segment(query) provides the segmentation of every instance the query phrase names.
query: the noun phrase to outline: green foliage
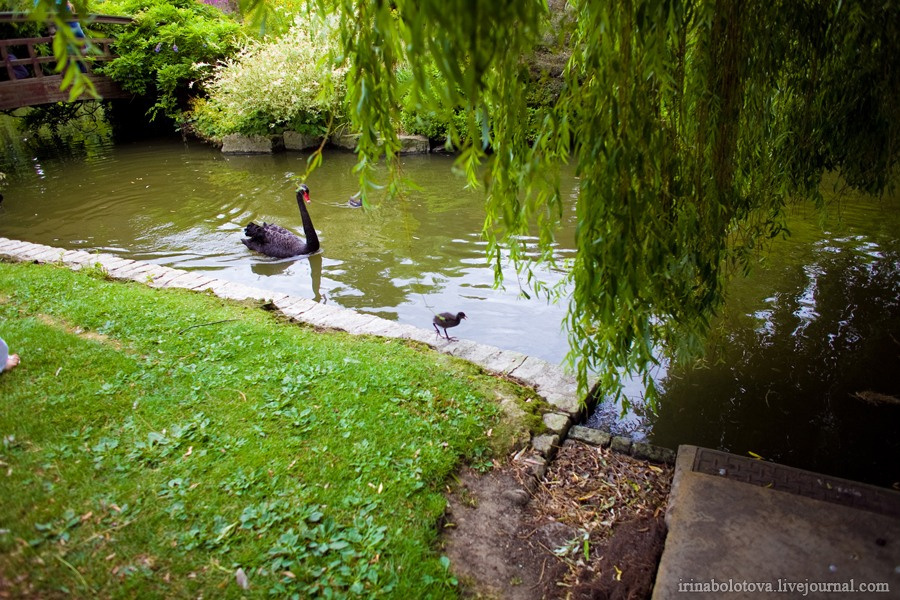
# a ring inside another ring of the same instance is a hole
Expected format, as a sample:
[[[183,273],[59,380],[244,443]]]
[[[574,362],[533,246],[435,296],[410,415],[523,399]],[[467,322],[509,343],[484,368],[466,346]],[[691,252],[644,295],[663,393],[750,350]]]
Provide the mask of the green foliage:
[[[0,518],[8,532],[0,537],[0,575],[10,582],[12,596],[66,594],[81,597],[435,597],[453,597],[456,581],[432,544],[445,501],[442,494],[446,480],[462,460],[488,461],[493,447],[506,452],[495,394],[526,393],[465,363],[391,341],[328,334],[277,321],[270,313],[204,295],[109,281],[100,267],[86,273],[46,266],[0,263],[0,313],[4,339],[24,357],[19,367],[0,376],[0,455],[5,475],[0,480]],[[236,582],[239,568],[250,584],[245,591]]]
[[[782,209],[792,197],[816,198],[822,172],[835,169],[853,186],[875,194],[888,185],[897,162],[899,76],[890,66],[900,52],[900,7],[895,3],[830,0],[767,3],[702,0],[579,0],[566,3],[511,0],[475,4],[462,0],[396,0],[391,3],[343,0],[317,0],[321,11],[335,11],[342,16],[341,55],[347,60],[350,118],[362,134],[359,144],[361,189],[365,190],[376,158],[383,154],[395,165],[397,123],[404,92],[414,94],[416,112],[448,127],[448,134],[472,185],[485,185],[488,213],[484,229],[492,261],[514,260],[536,292],[546,291],[531,269],[533,256],[552,261],[553,237],[568,197],[560,194],[557,173],[561,164],[574,164],[579,180],[575,260],[568,267],[574,287],[567,321],[573,362],[583,385],[592,371],[600,373],[604,392],[617,393],[623,371],[642,372],[651,403],[656,395],[649,375],[661,352],[681,359],[699,354],[711,320],[722,304],[727,279],[736,269],[746,270],[767,239],[782,233]],[[534,78],[523,61],[553,37],[563,41],[568,54],[558,94],[539,102],[530,94]],[[393,75],[400,65],[410,68],[411,80],[398,82]],[[446,85],[429,87],[435,68]],[[530,239],[535,230],[540,234],[536,249]],[[464,115],[462,127],[452,119]]]
[[[255,7],[249,6],[247,2],[243,3],[248,10],[248,18],[246,23],[252,36],[257,37],[279,37],[288,31],[295,24],[296,16],[308,12],[308,5],[307,0],[270,0]]]
[[[263,134],[287,128],[323,132],[331,118],[339,112],[344,95],[343,83],[344,69],[330,68],[328,60],[332,52],[335,24],[330,20],[308,13],[297,18],[293,27],[283,36],[265,43],[252,42],[239,56],[220,64],[208,84],[209,100],[195,105],[192,117],[196,119],[195,128],[207,137],[217,138],[230,133]]]
[[[126,91],[157,98],[151,112],[153,117],[159,114],[178,120],[187,106],[188,97],[203,94],[203,82],[216,62],[236,52],[240,38],[240,26],[216,8],[191,0],[171,2],[159,0],[119,0],[113,4],[120,12],[134,16],[134,24],[117,34],[114,50],[119,56],[101,69],[102,73],[117,81]]]
[[[405,91],[401,98],[401,109],[399,115],[399,123],[405,133],[421,135],[433,140],[447,139],[451,128],[461,132],[465,126],[465,114],[457,107],[449,108],[443,105],[442,89],[448,84],[436,67],[431,67],[427,77],[421,86],[411,85],[414,74],[407,68],[398,69],[397,76],[398,82]],[[436,111],[435,106],[440,107]]]

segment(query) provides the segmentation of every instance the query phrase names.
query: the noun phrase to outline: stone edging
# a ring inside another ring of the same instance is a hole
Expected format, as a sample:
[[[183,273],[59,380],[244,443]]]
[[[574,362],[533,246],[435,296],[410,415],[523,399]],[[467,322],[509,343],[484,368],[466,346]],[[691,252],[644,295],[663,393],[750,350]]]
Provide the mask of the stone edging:
[[[331,146],[350,151],[355,151],[358,141],[359,135],[343,131],[331,134],[326,141],[320,136],[309,135],[291,131],[286,131],[281,134],[259,135],[228,134],[222,138],[221,148],[222,154],[272,154],[284,151],[302,151],[318,147],[324,140]],[[440,146],[432,149],[430,141],[426,136],[400,134],[398,138],[399,146],[397,150],[398,155],[425,154],[441,151]]]
[[[674,465],[676,461],[676,452],[670,449],[643,442],[636,442],[629,438],[622,436],[615,436],[608,432],[580,425],[575,425],[568,431],[568,438],[604,448],[608,447],[617,452],[630,455],[638,459],[653,462]]]
[[[283,314],[293,320],[319,327],[344,331],[350,333],[413,340],[427,345],[437,351],[464,359],[496,374],[507,377],[532,388],[550,405],[551,410],[542,416],[548,433],[532,436],[531,451],[517,453],[516,460],[524,461],[532,474],[539,478],[574,424],[581,421],[589,407],[579,404],[576,379],[560,367],[538,358],[462,339],[455,342],[436,337],[434,331],[355,312],[350,309],[316,303],[310,299],[266,290],[169,267],[117,257],[110,254],[65,249],[0,237],[0,259],[61,264],[75,270],[100,264],[113,279],[130,280],[159,288],[181,288],[196,291],[210,291],[222,298],[236,300],[252,299],[271,303]]]

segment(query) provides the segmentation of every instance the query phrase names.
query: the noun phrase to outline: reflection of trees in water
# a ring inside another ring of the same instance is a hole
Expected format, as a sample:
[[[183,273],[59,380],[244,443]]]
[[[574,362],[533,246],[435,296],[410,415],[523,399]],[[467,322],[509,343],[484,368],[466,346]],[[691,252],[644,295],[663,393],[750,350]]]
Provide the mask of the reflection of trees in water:
[[[97,155],[108,155],[113,143],[111,126],[105,121],[103,105],[97,102],[80,102],[71,104],[59,103],[32,108],[21,118],[6,117],[0,119],[0,142],[6,150],[0,157],[0,171],[14,173],[18,170],[30,171],[36,162],[59,159],[69,162],[94,159]]]
[[[859,238],[846,238],[819,243],[813,261],[793,268],[792,276],[773,297],[766,300],[767,307],[751,315],[736,316],[729,325],[730,332],[711,341],[707,365],[691,369],[674,367],[669,370],[658,415],[653,420],[653,442],[670,446],[689,442],[743,454],[750,451],[787,464],[886,485],[900,480],[900,469],[895,460],[900,454],[900,405],[872,405],[854,395],[869,390],[900,399],[900,300],[900,255],[895,251],[885,252]]]
[[[286,259],[266,261],[260,261],[251,263],[251,271],[256,274],[266,276],[280,275],[286,273],[290,267],[302,262],[308,263],[310,272],[311,287],[313,295],[314,302],[322,302],[327,299],[321,294],[322,266],[322,253],[320,252],[309,256],[292,259]]]

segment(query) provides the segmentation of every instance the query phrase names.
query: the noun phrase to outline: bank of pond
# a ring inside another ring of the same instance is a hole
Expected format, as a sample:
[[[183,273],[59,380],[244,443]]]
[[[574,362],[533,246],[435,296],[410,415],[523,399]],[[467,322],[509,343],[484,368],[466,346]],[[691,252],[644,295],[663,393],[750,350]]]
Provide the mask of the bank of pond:
[[[354,208],[349,201],[358,191],[354,153],[328,148],[322,165],[307,181],[312,201],[308,206],[323,250],[299,260],[271,259],[250,251],[239,242],[248,221],[277,223],[301,233],[295,190],[297,176],[305,171],[308,150],[259,155],[233,155],[203,144],[166,138],[116,145],[101,140],[61,152],[29,150],[11,154],[0,169],[7,173],[0,210],[0,236],[50,245],[100,251],[208,274],[253,286],[306,297],[427,329],[436,312],[464,312],[468,318],[452,331],[455,336],[561,363],[569,349],[562,323],[567,305],[520,295],[520,283],[511,265],[503,265],[503,288],[494,287],[494,272],[485,257],[483,197],[452,172],[452,157],[434,154],[402,156],[403,172],[421,187],[392,202],[375,201],[371,210]],[[707,359],[700,365],[662,365],[657,376],[663,392],[658,413],[643,411],[638,389],[627,389],[637,409],[620,419],[618,407],[603,406],[594,418],[600,426],[666,447],[689,443],[745,454],[749,452],[790,465],[889,486],[900,480],[900,471],[891,458],[900,455],[900,440],[894,434],[900,424],[900,385],[892,375],[900,366],[900,255],[898,198],[867,199],[833,191],[831,180],[822,188],[828,200],[824,214],[806,206],[788,207],[789,238],[776,240],[748,278],[737,278],[730,283],[728,303],[710,341]],[[575,207],[568,204],[555,249],[561,265],[574,256]],[[538,273],[553,285],[563,280],[565,273],[543,267]],[[563,187],[573,199],[578,189],[574,174],[563,174]]]

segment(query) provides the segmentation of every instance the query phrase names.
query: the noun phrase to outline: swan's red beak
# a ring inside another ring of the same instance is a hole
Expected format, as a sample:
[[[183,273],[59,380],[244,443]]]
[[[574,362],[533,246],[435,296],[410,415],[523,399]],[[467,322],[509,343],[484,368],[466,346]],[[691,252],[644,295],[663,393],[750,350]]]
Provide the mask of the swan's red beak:
[[[302,193],[303,198],[306,203],[310,203],[311,202],[310,198],[309,193],[307,190],[303,190]]]

